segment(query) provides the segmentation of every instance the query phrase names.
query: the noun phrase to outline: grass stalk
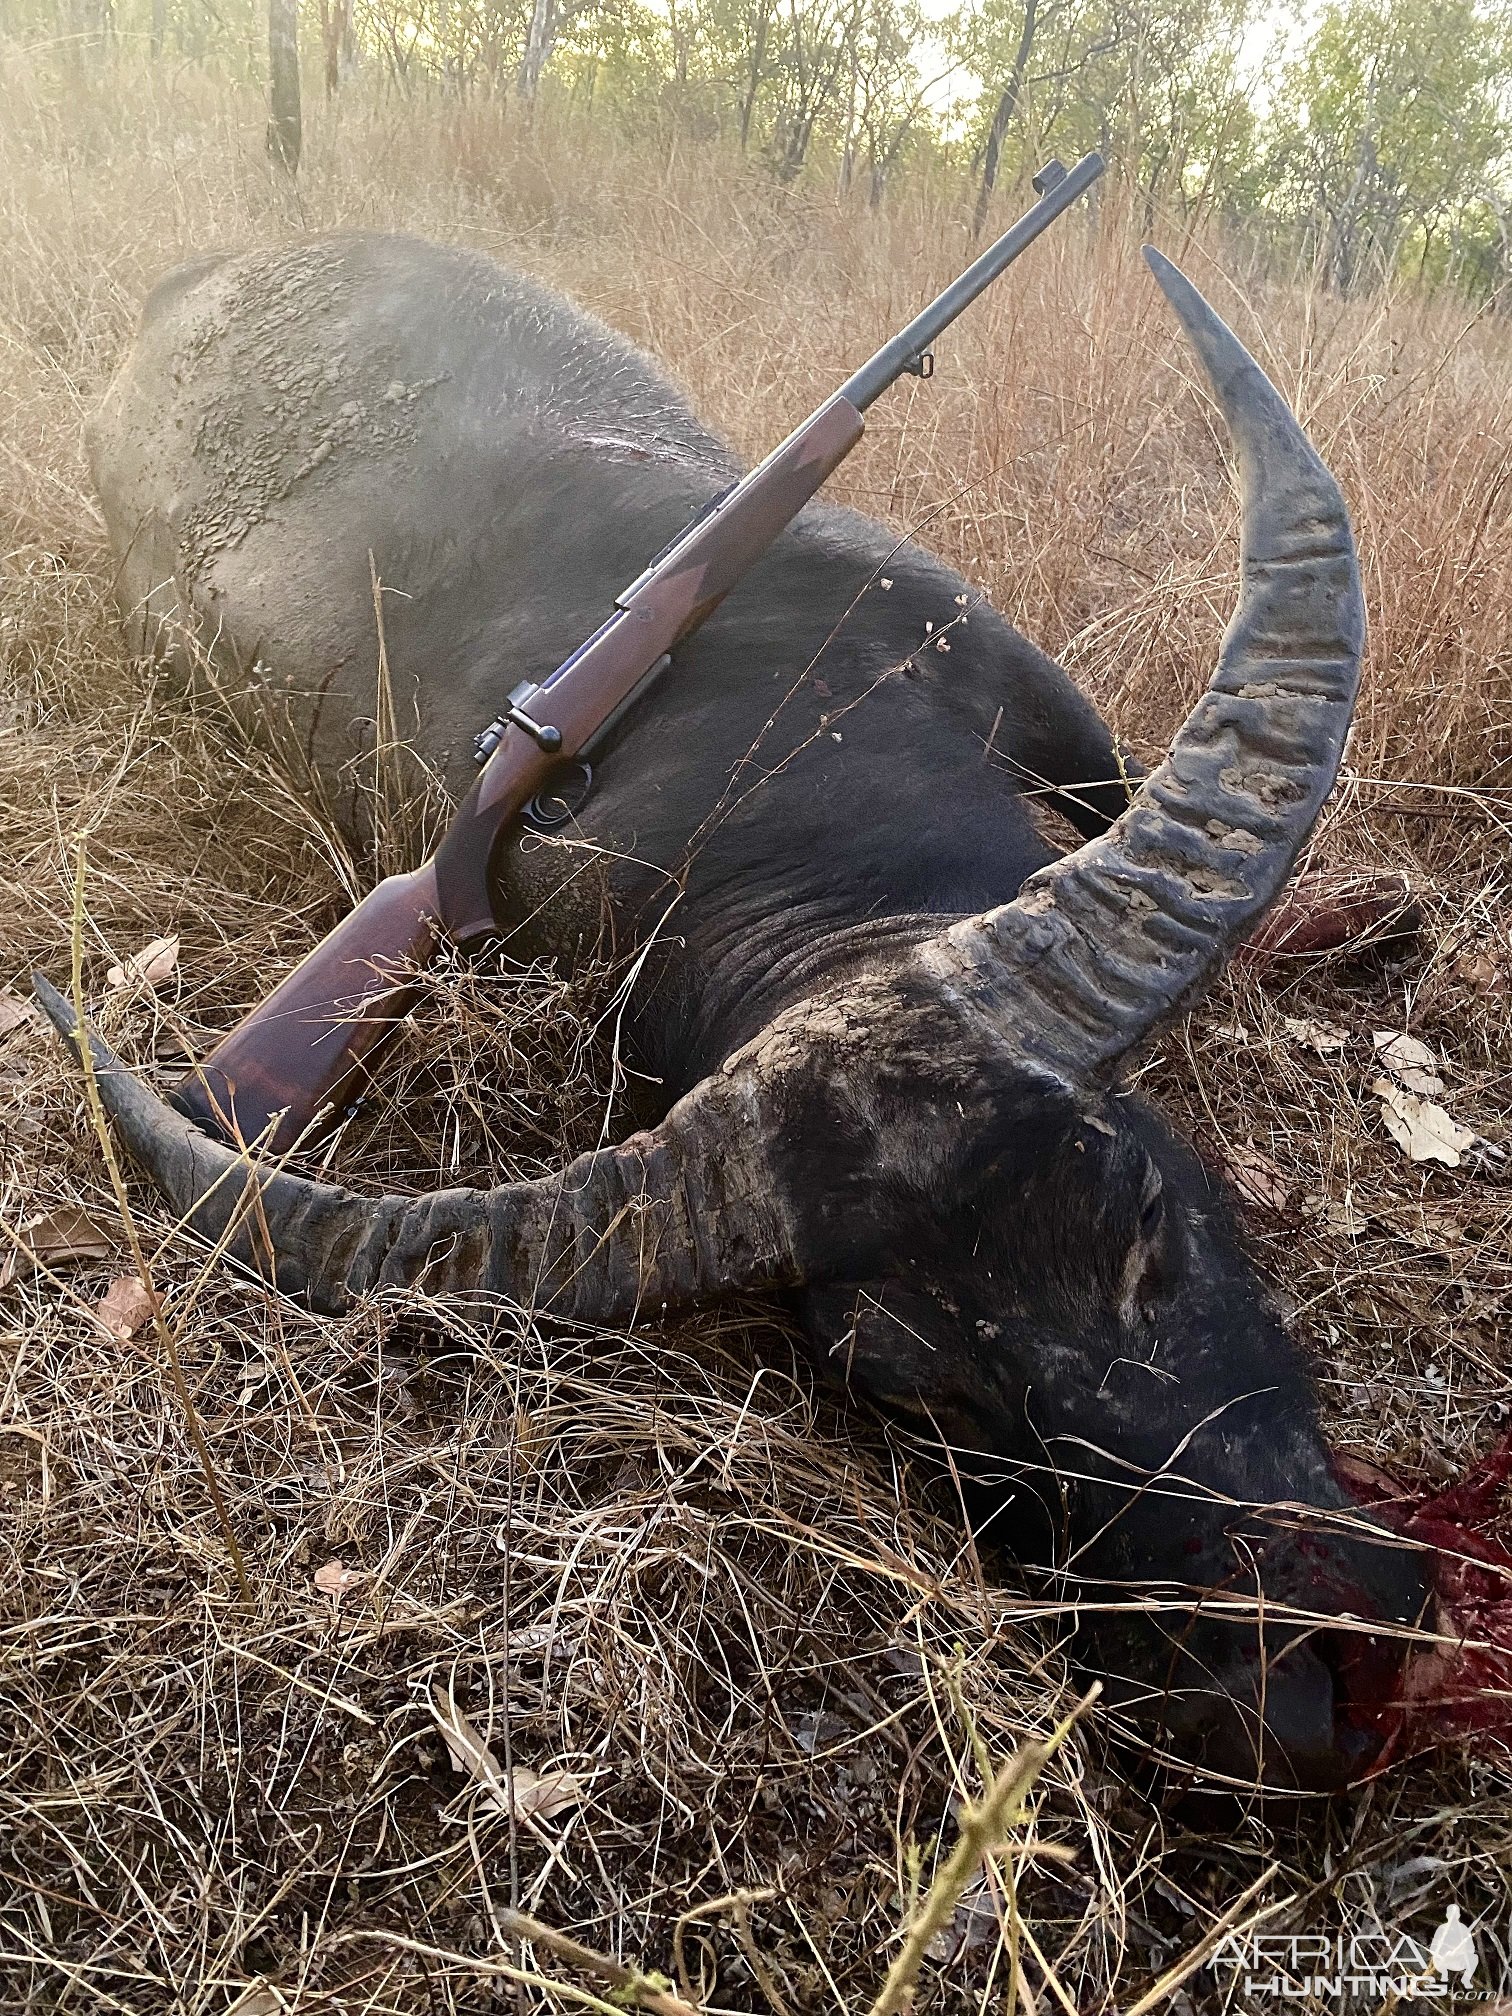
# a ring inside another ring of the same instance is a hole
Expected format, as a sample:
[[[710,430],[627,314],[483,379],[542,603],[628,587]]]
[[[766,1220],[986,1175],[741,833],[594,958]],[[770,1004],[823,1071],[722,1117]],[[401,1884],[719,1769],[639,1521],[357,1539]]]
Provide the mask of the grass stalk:
[[[227,1551],[243,1603],[251,1608],[255,1597],[202,1424],[182,1366],[177,1343],[145,1254],[97,1084],[93,1056],[89,1041],[83,982],[83,954],[85,910],[86,839],[80,833],[75,848],[71,926],[70,984],[86,1103],[104,1161],[135,1269],[150,1308],[151,1319]]]
[[[702,2016],[700,2011],[673,1991],[669,1980],[628,1966],[558,1931],[519,1909],[505,1907],[498,1913],[501,1928],[508,1934],[545,1948],[559,1958],[610,1984],[618,2006],[650,2010],[657,2016]]]
[[[1025,1743],[998,1771],[982,1800],[962,1804],[957,1842],[929,1887],[868,2016],[901,2016],[911,2008],[917,1978],[932,1941],[947,1927],[961,1897],[981,1862],[1005,1843],[1010,1832],[1023,1818],[1027,1799],[1046,1764],[1099,1695],[1101,1688],[1094,1687],[1046,1741]]]

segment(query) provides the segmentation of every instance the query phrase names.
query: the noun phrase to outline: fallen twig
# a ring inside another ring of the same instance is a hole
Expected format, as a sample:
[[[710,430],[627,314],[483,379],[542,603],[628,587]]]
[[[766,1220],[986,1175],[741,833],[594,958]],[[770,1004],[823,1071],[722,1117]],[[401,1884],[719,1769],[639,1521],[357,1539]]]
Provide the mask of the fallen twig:
[[[498,1913],[501,1928],[506,1932],[546,1948],[556,1956],[609,1983],[615,1991],[615,1999],[625,2005],[654,2011],[659,2016],[701,2016],[701,2012],[672,1991],[670,1982],[661,1975],[643,1973],[589,1947],[513,1908],[504,1908]]]

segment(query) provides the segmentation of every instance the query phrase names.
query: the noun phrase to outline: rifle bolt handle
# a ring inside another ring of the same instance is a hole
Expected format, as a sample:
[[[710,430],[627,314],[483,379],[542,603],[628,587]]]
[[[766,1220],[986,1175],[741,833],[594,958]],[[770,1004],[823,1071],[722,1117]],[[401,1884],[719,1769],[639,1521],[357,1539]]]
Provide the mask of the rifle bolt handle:
[[[560,750],[563,738],[560,730],[554,726],[536,721],[525,709],[526,705],[541,689],[531,681],[522,681],[510,694],[504,711],[474,738],[474,758],[480,766],[486,764],[501,743],[507,727],[514,726],[530,736],[545,753],[553,754]]]
[[[511,706],[507,711],[507,722],[530,736],[545,753],[552,754],[560,750],[563,738],[560,730],[554,726],[537,722],[519,708]]]

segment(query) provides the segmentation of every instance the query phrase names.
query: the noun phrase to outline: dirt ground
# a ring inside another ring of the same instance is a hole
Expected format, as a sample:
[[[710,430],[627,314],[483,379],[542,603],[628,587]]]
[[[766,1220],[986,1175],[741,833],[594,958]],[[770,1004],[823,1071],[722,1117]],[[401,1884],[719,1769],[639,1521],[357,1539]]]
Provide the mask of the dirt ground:
[[[501,1928],[510,1906],[669,1979],[708,2010],[863,2011],[982,1779],[1073,1704],[1055,1616],[973,1543],[936,1463],[814,1388],[773,1312],[748,1307],[627,1336],[565,1333],[508,1310],[483,1338],[413,1298],[322,1321],[205,1262],[135,1184],[128,1194],[174,1351],[111,1285],[133,1274],[125,1227],[67,1060],[23,1008],[32,965],[64,978],[81,859],[84,987],[111,1041],[166,1077],[294,962],[373,872],[228,719],[123,652],[79,439],[155,276],[189,251],[354,222],[466,239],[561,285],[664,359],[744,454],[759,453],[961,262],[958,192],[914,192],[878,218],[694,159],[475,107],[347,101],[315,118],[297,194],[267,168],[258,103],[185,72],[69,74],[0,49],[0,860],[0,1244],[43,1215],[47,1264],[0,1289],[0,2005],[13,2009],[417,2011],[608,2006],[606,1984]],[[1408,1031],[1434,1052],[1447,1109],[1494,1150],[1511,1141],[1512,338],[1492,311],[1392,295],[1346,304],[1263,271],[1240,244],[1169,242],[1264,357],[1349,489],[1365,561],[1373,647],[1355,741],[1311,860],[1405,873],[1425,912],[1421,938],[1399,961],[1234,970],[1143,1075],[1243,1188],[1250,1232],[1313,1350],[1336,1439],[1421,1485],[1457,1474],[1506,1426],[1512,1393],[1512,1160],[1481,1149],[1456,1169],[1411,1162],[1384,1127],[1375,1033]],[[938,378],[882,408],[838,492],[940,550],[1073,671],[1139,749],[1153,753],[1207,677],[1235,582],[1234,510],[1213,421],[1154,297],[1116,191],[963,325]],[[1351,1799],[1295,1810],[1169,1800],[1144,1779],[1094,1715],[1054,1756],[1007,1852],[973,1883],[924,1966],[920,2010],[1253,2008],[1223,1965],[1156,1988],[1231,1913],[1272,1933],[1431,1932],[1453,1901],[1476,1927],[1487,1996],[1512,1960],[1512,1769],[1489,1745],[1414,1760]],[[539,970],[497,981],[446,973],[408,1040],[401,1100],[341,1143],[344,1174],[371,1187],[538,1171],[597,1138],[613,1088],[601,986]],[[181,940],[171,972],[112,987],[109,968],[164,936]],[[243,1563],[243,1589],[205,1479],[208,1461]]]

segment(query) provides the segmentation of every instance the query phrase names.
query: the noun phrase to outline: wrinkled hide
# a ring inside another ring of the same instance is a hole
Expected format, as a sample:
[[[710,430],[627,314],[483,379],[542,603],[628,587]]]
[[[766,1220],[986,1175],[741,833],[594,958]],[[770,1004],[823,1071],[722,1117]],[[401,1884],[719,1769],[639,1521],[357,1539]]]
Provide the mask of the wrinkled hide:
[[[1193,1001],[1278,892],[1331,784],[1353,702],[1361,639],[1357,564],[1338,492],[1260,372],[1172,267],[1152,259],[1237,437],[1244,502],[1244,591],[1210,690],[1134,803],[1109,733],[1059,669],[934,559],[852,512],[812,507],[677,657],[654,700],[619,725],[563,846],[512,843],[498,863],[498,910],[511,951],[569,961],[608,932],[621,951],[657,936],[624,1023],[636,1067],[663,1092],[641,1133],[535,1184],[381,1200],[262,1172],[194,1133],[98,1051],[102,1085],[130,1149],[195,1225],[321,1308],[393,1287],[518,1300],[604,1322],[758,1286],[792,1292],[820,1364],[953,1446],[982,1512],[1083,1605],[1083,1652],[1163,1746],[1241,1780],[1329,1789],[1371,1761],[1341,1685],[1341,1617],[1402,1627],[1426,1602],[1417,1557],[1352,1511],[1326,1458],[1307,1372],[1234,1237],[1224,1197],[1156,1114],[1118,1091],[1120,1066],[1159,1023]],[[585,315],[484,259],[401,238],[350,236],[202,263],[164,281],[89,440],[132,634],[199,666],[296,739],[324,788],[339,796],[373,713],[376,569],[403,727],[457,790],[469,782],[468,744],[516,680],[544,675],[601,619],[614,594],[731,474],[730,459],[657,369]],[[1059,859],[1030,818],[1026,790],[1047,791],[1086,843]]]

